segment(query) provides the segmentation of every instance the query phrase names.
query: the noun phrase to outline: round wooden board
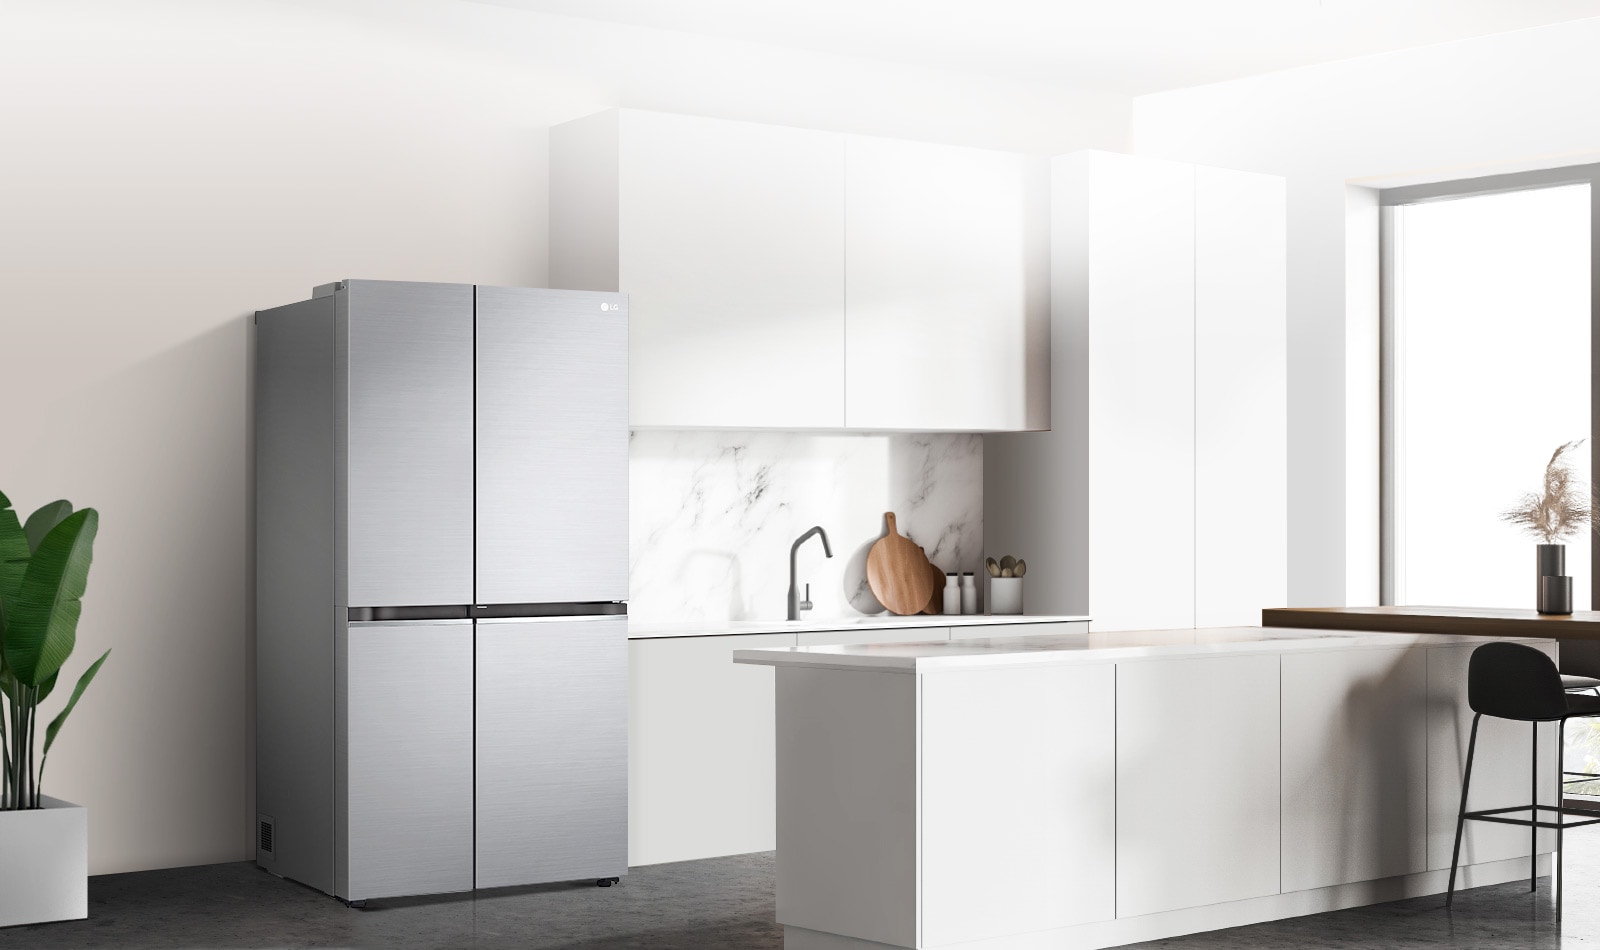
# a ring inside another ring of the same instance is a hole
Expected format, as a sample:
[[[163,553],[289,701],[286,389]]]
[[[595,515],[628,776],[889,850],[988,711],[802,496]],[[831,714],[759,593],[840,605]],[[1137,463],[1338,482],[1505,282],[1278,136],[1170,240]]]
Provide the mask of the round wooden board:
[[[884,607],[894,614],[904,616],[919,614],[928,606],[933,590],[933,581],[928,560],[919,547],[908,539],[898,534],[895,515],[891,512],[885,514],[887,534],[872,545],[867,558],[867,578],[870,589]]]

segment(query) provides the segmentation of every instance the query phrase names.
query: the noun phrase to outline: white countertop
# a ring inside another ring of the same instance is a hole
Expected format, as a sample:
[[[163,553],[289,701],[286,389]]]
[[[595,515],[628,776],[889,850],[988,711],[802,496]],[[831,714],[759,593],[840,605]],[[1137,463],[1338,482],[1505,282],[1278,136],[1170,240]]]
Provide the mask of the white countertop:
[[[860,669],[907,673],[988,667],[1167,658],[1204,655],[1386,647],[1467,645],[1491,642],[1499,638],[1450,635],[1379,633],[1289,628],[1234,627],[1218,628],[997,637],[851,646],[791,647],[735,650],[733,662],[760,665]],[[1543,639],[1521,639],[1528,644],[1553,643]]]
[[[1007,624],[1089,622],[1089,616],[1021,615],[925,615],[903,616],[883,614],[841,618],[823,618],[798,620],[711,621],[629,622],[629,639],[680,637],[874,629],[945,628]]]

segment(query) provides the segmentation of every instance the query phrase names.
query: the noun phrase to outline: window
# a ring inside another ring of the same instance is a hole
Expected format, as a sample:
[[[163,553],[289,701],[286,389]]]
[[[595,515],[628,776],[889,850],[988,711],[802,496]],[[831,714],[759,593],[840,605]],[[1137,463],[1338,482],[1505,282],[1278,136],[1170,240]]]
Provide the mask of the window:
[[[1385,534],[1384,602],[1417,605],[1532,608],[1535,602],[1535,539],[1499,517],[1524,494],[1541,489],[1544,466],[1557,445],[1591,436],[1590,190],[1589,167],[1536,174],[1532,183],[1495,179],[1464,193],[1415,194],[1411,188],[1385,193]],[[1574,577],[1574,606],[1591,607],[1591,536],[1587,531],[1567,540],[1566,573]],[[1590,442],[1571,455],[1586,490],[1589,479]]]

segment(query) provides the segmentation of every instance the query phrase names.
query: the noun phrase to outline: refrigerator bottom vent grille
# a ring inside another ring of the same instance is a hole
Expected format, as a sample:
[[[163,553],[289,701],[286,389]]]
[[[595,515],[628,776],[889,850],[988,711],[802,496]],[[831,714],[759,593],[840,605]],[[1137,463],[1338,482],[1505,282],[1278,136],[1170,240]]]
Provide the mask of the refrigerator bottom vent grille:
[[[271,817],[263,816],[258,816],[258,851],[265,856],[273,856],[275,847],[275,821]]]

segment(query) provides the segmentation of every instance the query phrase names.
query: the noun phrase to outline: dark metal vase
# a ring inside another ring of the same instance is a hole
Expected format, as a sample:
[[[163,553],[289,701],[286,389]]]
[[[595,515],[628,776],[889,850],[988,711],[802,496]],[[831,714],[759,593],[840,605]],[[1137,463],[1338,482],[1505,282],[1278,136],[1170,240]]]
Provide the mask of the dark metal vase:
[[[1572,600],[1572,579],[1565,575],[1565,544],[1537,544],[1536,549],[1537,566],[1536,581],[1536,610],[1542,614],[1569,614],[1573,613]]]

